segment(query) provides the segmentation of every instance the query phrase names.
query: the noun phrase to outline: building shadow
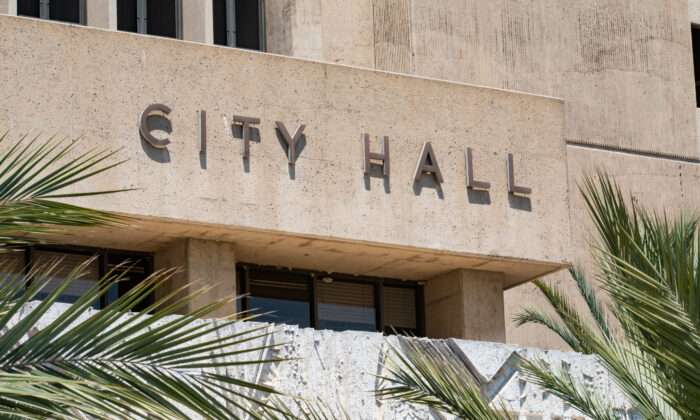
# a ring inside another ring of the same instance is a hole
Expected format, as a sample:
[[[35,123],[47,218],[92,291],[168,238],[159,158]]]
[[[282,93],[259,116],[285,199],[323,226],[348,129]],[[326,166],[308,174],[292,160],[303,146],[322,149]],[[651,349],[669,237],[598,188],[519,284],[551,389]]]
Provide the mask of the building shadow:
[[[469,204],[487,205],[491,205],[490,192],[487,190],[482,190],[470,188],[467,188],[467,195]]]
[[[139,132],[139,136],[141,141],[141,146],[147,156],[152,160],[159,163],[168,163],[172,161],[167,147],[163,148],[159,148],[152,146]],[[165,133],[169,136],[172,132],[172,125],[169,119],[161,115],[149,115],[146,120],[146,124],[149,131],[160,131]],[[158,138],[165,138],[165,135],[158,135],[158,133],[154,133],[153,135]]]
[[[421,195],[424,188],[432,189],[435,190],[439,199],[444,199],[444,195],[443,190],[440,184],[435,179],[434,175],[422,175],[419,180],[413,182],[413,187],[414,195],[419,196]]]
[[[231,125],[232,137],[242,140],[239,146],[242,151],[243,145],[242,141],[243,137],[243,123],[232,123]],[[259,143],[261,142],[260,132],[259,128],[251,127],[249,125],[249,132],[250,142]],[[248,157],[243,157],[243,164],[244,172],[249,173],[250,171],[250,156]]]
[[[531,212],[532,210],[531,205],[531,201],[530,197],[508,193],[508,199],[510,207],[519,210]]]
[[[378,164],[370,164],[370,173],[363,176],[365,189],[370,192],[371,188],[371,178],[379,178],[383,179],[383,184],[384,190],[387,194],[391,193],[390,181],[390,177],[383,174],[383,169],[382,165]]]

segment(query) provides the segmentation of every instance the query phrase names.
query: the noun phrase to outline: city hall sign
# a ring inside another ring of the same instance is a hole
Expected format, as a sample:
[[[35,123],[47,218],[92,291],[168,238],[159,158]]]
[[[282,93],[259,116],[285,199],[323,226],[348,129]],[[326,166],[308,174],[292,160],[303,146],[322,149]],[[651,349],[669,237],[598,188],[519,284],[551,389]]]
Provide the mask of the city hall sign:
[[[390,159],[389,136],[382,136],[382,152],[370,152],[369,134],[363,133],[361,137],[363,153],[363,170],[365,174],[369,174],[372,163],[381,165],[383,177],[390,177]],[[418,181],[426,174],[433,176],[438,183],[444,182],[436,154],[430,142],[424,142],[419,156],[414,174],[414,180]],[[139,120],[139,131],[144,140],[156,148],[163,148],[172,142],[167,138],[159,139],[152,134],[147,124],[148,117],[155,112],[159,112],[166,117],[172,110],[164,104],[151,104],[142,111]],[[305,130],[306,124],[300,124],[291,136],[283,122],[277,121],[276,128],[287,148],[288,165],[294,165],[297,159],[296,146]],[[233,115],[232,121],[242,127],[242,155],[245,160],[250,158],[251,125],[257,125],[261,122],[260,118],[237,115]],[[491,186],[490,182],[474,180],[472,150],[468,146],[465,150],[465,164],[467,184],[468,189],[489,190]],[[507,188],[509,193],[526,195],[532,192],[532,188],[516,185],[512,153],[506,153]],[[200,152],[206,152],[206,113],[203,109],[198,111],[199,145]]]

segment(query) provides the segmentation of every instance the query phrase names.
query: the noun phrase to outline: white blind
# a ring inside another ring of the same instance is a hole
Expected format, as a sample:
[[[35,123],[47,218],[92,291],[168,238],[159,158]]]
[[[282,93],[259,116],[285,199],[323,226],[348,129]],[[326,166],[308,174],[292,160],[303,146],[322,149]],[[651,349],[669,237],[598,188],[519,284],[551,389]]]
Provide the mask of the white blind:
[[[45,264],[50,265],[57,260],[60,259],[58,266],[54,269],[52,278],[38,296],[40,298],[47,296],[51,291],[55,290],[66,277],[79,265],[90,259],[90,256],[79,254],[71,254],[37,250],[32,253],[32,262],[35,264]],[[82,276],[78,279],[73,281],[70,286],[66,289],[60,301],[70,303],[74,302],[76,299],[96,284],[99,279],[99,262],[95,258],[85,269]]]
[[[416,313],[415,290],[411,288],[385,286],[383,290],[383,313],[385,324],[396,328],[417,328]]]
[[[321,280],[317,280],[316,297],[318,305],[318,314],[319,320],[334,321],[349,323],[372,324],[376,323],[374,304],[374,287],[369,284],[364,284],[335,281],[331,283],[325,283]]]

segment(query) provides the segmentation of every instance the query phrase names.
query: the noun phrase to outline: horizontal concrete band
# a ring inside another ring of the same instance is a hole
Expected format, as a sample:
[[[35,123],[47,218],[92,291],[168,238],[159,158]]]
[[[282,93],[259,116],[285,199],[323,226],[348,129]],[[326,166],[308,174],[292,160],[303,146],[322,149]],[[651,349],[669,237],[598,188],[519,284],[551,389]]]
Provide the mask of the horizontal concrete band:
[[[540,96],[179,41],[15,17],[0,16],[4,36],[0,43],[0,102],[4,108],[0,123],[17,134],[33,129],[84,137],[89,147],[121,149],[118,157],[130,159],[107,174],[79,186],[82,190],[136,188],[130,192],[72,201],[76,203],[136,216],[142,221],[138,230],[81,234],[79,239],[103,246],[157,249],[164,239],[203,236],[239,244],[238,258],[305,268],[324,269],[411,278],[468,268],[507,273],[504,288],[565,266],[569,232],[565,146],[562,136],[563,105],[560,100]],[[377,164],[365,175],[362,166],[362,133],[369,133],[371,152],[381,152],[380,136],[389,136],[391,148],[391,176],[384,176]],[[139,135],[139,115],[154,102],[166,105],[170,113],[155,112],[145,129],[157,138],[170,141],[164,148],[155,148]],[[233,123],[236,115],[257,118],[246,157],[240,124]],[[492,185],[488,191],[467,188],[466,147],[472,149],[472,177]],[[206,151],[201,150],[200,110],[206,111]],[[287,144],[297,131],[304,134],[291,152]],[[511,194],[510,187],[529,189],[531,194]],[[431,143],[431,156],[424,155],[426,141]],[[439,163],[440,177],[433,173],[433,164]]]

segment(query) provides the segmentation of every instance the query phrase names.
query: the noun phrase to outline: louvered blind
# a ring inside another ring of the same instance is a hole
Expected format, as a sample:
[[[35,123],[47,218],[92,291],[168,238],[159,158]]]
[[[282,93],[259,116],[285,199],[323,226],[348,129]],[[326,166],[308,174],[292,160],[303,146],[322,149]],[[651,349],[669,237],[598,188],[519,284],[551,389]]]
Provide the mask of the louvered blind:
[[[386,286],[383,290],[383,315],[386,326],[390,326],[398,329],[402,328],[417,329],[416,312],[416,301],[415,290],[411,288]]]
[[[376,319],[374,291],[374,287],[369,284],[353,283],[338,281],[327,283],[317,279],[316,293],[318,308],[319,328],[342,330],[349,329],[376,330]]]
[[[40,299],[49,295],[49,293],[57,288],[60,284],[77,266],[86,262],[91,257],[80,254],[72,254],[44,251],[35,251],[32,255],[32,262],[35,266],[43,264],[50,265],[56,261],[60,260],[57,266],[52,272],[53,276],[41,293],[36,296]],[[59,300],[60,302],[73,303],[91,287],[95,285],[99,279],[99,261],[95,259],[87,265],[81,277],[73,281]]]

